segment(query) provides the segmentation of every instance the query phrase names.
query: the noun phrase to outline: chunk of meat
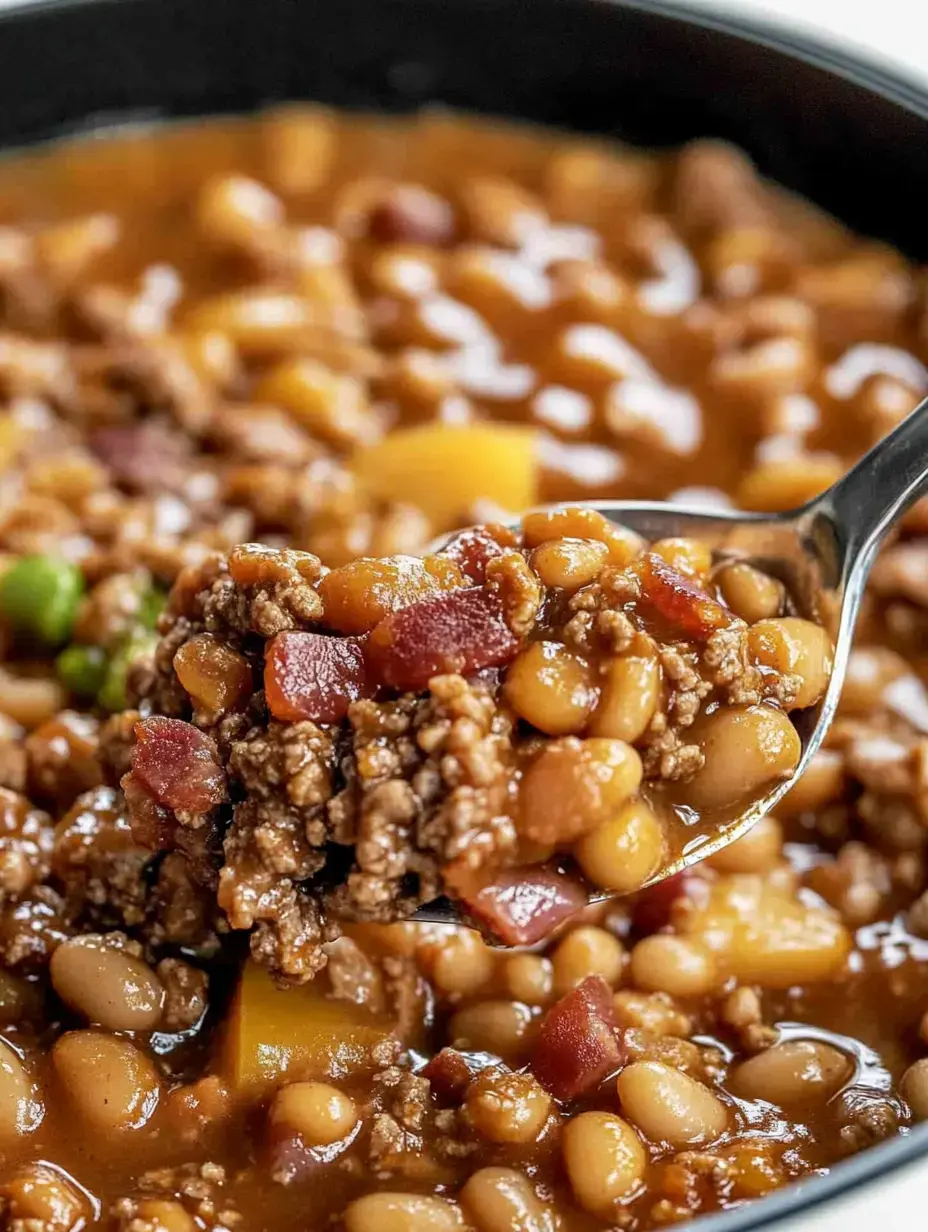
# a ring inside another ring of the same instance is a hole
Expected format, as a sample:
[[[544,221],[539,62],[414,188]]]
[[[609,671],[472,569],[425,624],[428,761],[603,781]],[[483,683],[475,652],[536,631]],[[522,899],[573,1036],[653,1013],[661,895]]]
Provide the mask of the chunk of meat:
[[[487,567],[490,561],[501,556],[508,550],[517,545],[516,535],[503,524],[487,524],[466,529],[451,538],[440,551],[440,556],[446,556],[456,563],[464,574],[475,583],[484,583]]]
[[[178,489],[186,479],[185,452],[182,438],[156,423],[138,422],[139,423],[111,425],[97,429],[91,435],[89,444],[94,454],[107,467],[115,481],[132,492],[152,492]]]
[[[533,945],[587,905],[587,893],[581,883],[566,874],[549,867],[512,868],[501,872],[492,882],[471,895],[464,894],[463,902],[473,917],[507,945]]]
[[[131,776],[148,791],[157,803],[176,812],[203,813],[226,799],[226,776],[219,763],[213,742],[193,725],[178,719],[157,716],[137,722],[135,729],[137,741]]]
[[[470,1063],[469,1056],[454,1048],[446,1047],[430,1059],[420,1074],[429,1081],[432,1092],[438,1100],[445,1104],[460,1103],[477,1069]]]
[[[481,587],[471,587],[427,600],[386,616],[372,631],[367,647],[367,658],[376,678],[393,688],[415,691],[425,688],[432,677],[445,674],[470,675],[485,668],[499,666],[514,658],[521,642],[507,626],[500,602]]]
[[[531,1070],[544,1088],[561,1101],[572,1100],[594,1089],[622,1064],[622,1051],[615,1025],[611,987],[601,976],[589,976],[560,1000],[544,1016],[531,1059]]]
[[[677,571],[656,554],[647,552],[638,568],[641,584],[641,599],[646,606],[651,608],[658,618],[686,638],[704,642],[717,630],[728,626],[734,618],[728,610],[694,582]]]
[[[363,647],[357,639],[333,637],[302,631],[285,631],[276,635],[266,647],[264,682],[268,706],[275,718],[292,722],[308,719],[322,723],[337,722],[346,716],[350,704],[371,694]]]

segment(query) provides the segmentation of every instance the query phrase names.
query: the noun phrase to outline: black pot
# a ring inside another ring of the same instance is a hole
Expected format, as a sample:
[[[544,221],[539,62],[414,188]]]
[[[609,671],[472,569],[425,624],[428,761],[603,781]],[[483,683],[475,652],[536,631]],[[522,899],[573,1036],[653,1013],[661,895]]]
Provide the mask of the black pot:
[[[273,101],[308,97],[351,108],[403,111],[430,101],[604,134],[655,147],[707,135],[727,138],[750,152],[764,173],[814,200],[864,234],[890,241],[914,259],[928,259],[928,88],[838,47],[728,15],[694,12],[660,0],[46,0],[0,13],[0,145],[14,146],[94,125],[216,112],[245,112]],[[828,1232],[871,1218],[882,1232],[896,1232],[923,1221],[928,1189],[928,1124],[757,1204],[699,1221],[701,1232],[728,1232],[759,1227]]]

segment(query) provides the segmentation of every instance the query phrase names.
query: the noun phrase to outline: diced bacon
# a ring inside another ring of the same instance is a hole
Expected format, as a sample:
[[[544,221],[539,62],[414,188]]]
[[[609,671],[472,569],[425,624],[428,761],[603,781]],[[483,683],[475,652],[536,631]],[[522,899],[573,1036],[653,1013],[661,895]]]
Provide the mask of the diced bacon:
[[[474,1062],[483,1059],[483,1053],[476,1056],[465,1054],[453,1048],[446,1047],[430,1059],[421,1072],[421,1076],[427,1079],[436,1098],[443,1104],[459,1103],[473,1078],[483,1066]]]
[[[532,945],[546,937],[558,926],[584,908],[588,901],[587,891],[580,882],[566,874],[543,866],[505,869],[491,883],[471,895],[463,894],[463,903],[474,918],[507,945]]]
[[[487,563],[516,545],[517,539],[513,532],[501,524],[488,524],[467,529],[452,538],[441,550],[440,555],[450,557],[473,582],[482,584],[485,579]]]
[[[181,439],[157,424],[143,422],[115,425],[99,428],[92,433],[89,439],[90,449],[106,466],[116,482],[133,491],[147,492],[176,490],[183,482],[186,472],[182,464],[185,452]]]
[[[215,746],[210,738],[191,724],[178,719],[156,716],[135,724],[137,743],[129,778],[146,790],[156,803],[175,812],[204,813],[227,798],[225,773],[218,761]]]
[[[593,1090],[622,1064],[622,1051],[614,1020],[612,989],[601,976],[589,976],[556,1003],[543,1018],[531,1060],[531,1069],[538,1081],[558,1100],[569,1101]]]
[[[520,645],[520,639],[507,627],[499,601],[480,586],[454,591],[387,615],[372,631],[367,646],[368,663],[378,681],[396,689],[417,691],[426,687],[433,676],[448,673],[472,674],[488,667],[501,665],[514,657]]]
[[[321,723],[334,723],[344,718],[351,703],[370,694],[363,647],[357,639],[328,636],[302,631],[286,631],[278,634],[268,643],[265,653],[264,683],[268,707],[275,718],[285,721],[310,720]]]
[[[654,553],[647,553],[641,562],[640,573],[643,602],[650,606],[661,620],[686,638],[698,641],[705,641],[717,630],[730,624],[733,616],[727,609],[690,579],[679,573]]]
[[[659,931],[669,924],[674,903],[680,898],[688,895],[696,880],[684,871],[673,875],[640,892],[636,897],[633,908],[632,920],[635,930],[647,935]]]

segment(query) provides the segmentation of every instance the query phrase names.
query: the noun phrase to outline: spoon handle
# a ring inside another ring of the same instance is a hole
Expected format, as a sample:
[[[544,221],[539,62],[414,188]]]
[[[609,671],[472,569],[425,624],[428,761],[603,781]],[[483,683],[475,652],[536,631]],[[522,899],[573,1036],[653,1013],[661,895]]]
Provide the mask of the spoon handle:
[[[844,540],[843,558],[866,568],[880,543],[896,519],[920,496],[928,490],[928,399],[925,399],[887,436],[873,448],[838,482],[812,505],[815,515],[825,514]]]

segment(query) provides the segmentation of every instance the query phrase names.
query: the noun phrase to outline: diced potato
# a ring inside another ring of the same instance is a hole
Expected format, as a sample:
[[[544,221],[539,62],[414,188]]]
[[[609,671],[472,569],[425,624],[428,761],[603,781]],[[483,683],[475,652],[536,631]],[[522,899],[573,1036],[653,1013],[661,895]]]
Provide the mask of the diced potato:
[[[519,512],[537,503],[537,468],[533,430],[517,426],[483,423],[457,425],[433,423],[391,433],[379,443],[354,453],[354,469],[363,485],[374,495],[387,500],[411,502],[419,506],[438,528],[448,528],[460,523],[477,500],[488,500],[508,511]]]
[[[714,884],[706,906],[686,915],[685,932],[696,937],[715,954],[720,970],[742,983],[759,985],[764,988],[781,989],[798,984],[811,984],[829,980],[839,973],[851,947],[851,936],[834,911],[802,902],[798,897],[754,874],[722,876]]]
[[[254,964],[246,963],[237,991],[222,1052],[222,1070],[234,1093],[251,1095],[278,1084],[285,1077],[289,1080],[337,1080],[347,1075],[377,1068],[370,1051],[391,1035],[390,1025],[356,1004],[326,997],[321,981],[289,989],[278,989],[265,971]]]

